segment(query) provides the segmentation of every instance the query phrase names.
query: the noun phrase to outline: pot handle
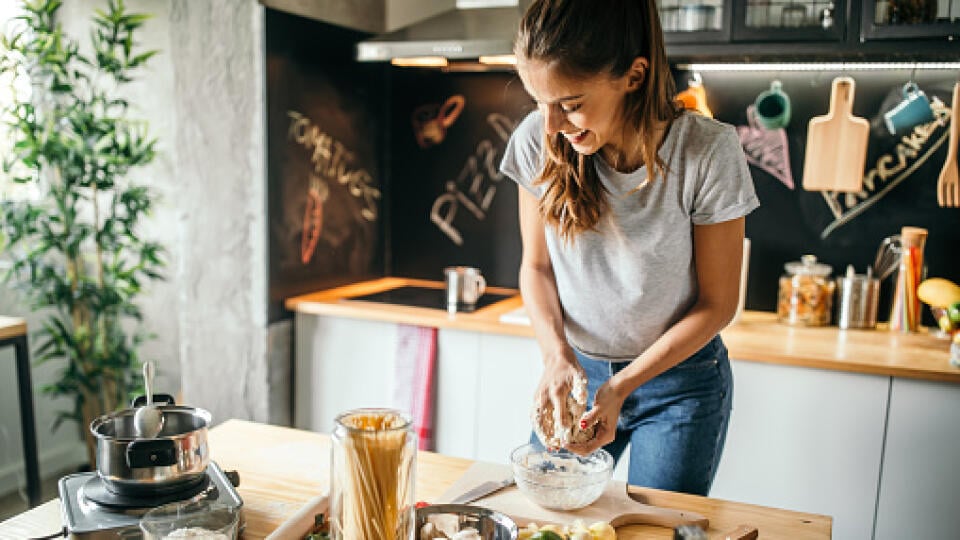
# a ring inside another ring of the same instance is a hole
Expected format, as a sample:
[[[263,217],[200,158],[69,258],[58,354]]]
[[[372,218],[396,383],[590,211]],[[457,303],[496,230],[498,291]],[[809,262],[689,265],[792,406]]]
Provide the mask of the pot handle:
[[[160,393],[153,393],[153,403],[161,405],[175,405],[175,399],[172,395]],[[141,395],[134,398],[131,403],[131,408],[137,408],[146,405],[146,397]]]
[[[142,468],[174,465],[178,463],[175,441],[168,439],[141,439],[132,441],[127,445],[126,452],[126,461],[129,468]]]

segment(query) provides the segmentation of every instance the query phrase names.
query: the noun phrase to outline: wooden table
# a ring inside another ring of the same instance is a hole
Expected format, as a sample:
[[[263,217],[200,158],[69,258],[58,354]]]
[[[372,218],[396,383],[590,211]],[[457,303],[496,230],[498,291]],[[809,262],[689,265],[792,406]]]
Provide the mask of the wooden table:
[[[246,525],[244,539],[262,539],[298,510],[303,503],[328,489],[329,438],[322,434],[238,420],[230,420],[212,429],[208,436],[213,459],[225,470],[238,470],[241,481],[239,492],[243,500]],[[697,512],[710,519],[710,538],[716,538],[742,524],[758,527],[760,538],[802,540],[831,538],[832,518],[822,515],[803,513],[656,490],[630,487],[631,494],[650,504]],[[431,501],[438,497],[469,468],[472,461],[421,451],[418,456],[416,488],[417,500]],[[0,538],[26,538],[49,534],[60,527],[59,500],[54,500],[0,524]],[[619,539],[672,539],[672,530],[656,527],[631,526],[618,529]]]
[[[21,434],[25,467],[26,487],[28,502],[31,507],[39,505],[41,494],[41,486],[39,476],[38,455],[32,390],[31,373],[27,335],[27,326],[24,319],[0,316],[0,347],[11,345],[15,347],[15,356],[21,427]]]

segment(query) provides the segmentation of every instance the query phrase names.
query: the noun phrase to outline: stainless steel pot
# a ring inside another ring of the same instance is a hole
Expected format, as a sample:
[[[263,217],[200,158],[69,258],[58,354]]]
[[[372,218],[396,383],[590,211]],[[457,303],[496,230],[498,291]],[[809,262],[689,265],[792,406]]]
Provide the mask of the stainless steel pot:
[[[97,440],[96,460],[98,473],[108,489],[119,494],[150,493],[168,493],[187,488],[201,481],[209,461],[209,452],[207,442],[207,431],[211,418],[209,411],[187,406],[166,405],[158,407],[163,415],[163,428],[156,438],[149,439],[137,438],[134,423],[135,409],[127,409],[99,417],[91,423],[90,430]]]

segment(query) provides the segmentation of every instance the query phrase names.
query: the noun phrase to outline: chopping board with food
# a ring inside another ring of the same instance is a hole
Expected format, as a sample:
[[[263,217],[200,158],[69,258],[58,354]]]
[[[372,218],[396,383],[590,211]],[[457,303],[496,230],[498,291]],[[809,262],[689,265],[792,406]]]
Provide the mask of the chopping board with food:
[[[808,126],[803,175],[803,188],[809,191],[827,191],[856,192],[861,190],[870,128],[869,122],[863,118],[852,116],[855,84],[854,79],[847,77],[838,77],[833,80],[830,102],[830,109],[826,115],[812,118]]]
[[[628,495],[626,484],[620,481],[610,481],[600,498],[585,508],[563,511],[548,510],[532,502],[515,486],[509,486],[471,503],[501,512],[515,520],[521,528],[529,523],[567,523],[578,519],[589,523],[599,521],[607,522],[616,527],[635,524],[653,525],[672,528],[682,525],[698,525],[706,529],[709,519],[694,512],[654,506],[635,500]],[[450,502],[461,494],[491,480],[511,478],[513,474],[508,466],[476,461],[437,501]]]

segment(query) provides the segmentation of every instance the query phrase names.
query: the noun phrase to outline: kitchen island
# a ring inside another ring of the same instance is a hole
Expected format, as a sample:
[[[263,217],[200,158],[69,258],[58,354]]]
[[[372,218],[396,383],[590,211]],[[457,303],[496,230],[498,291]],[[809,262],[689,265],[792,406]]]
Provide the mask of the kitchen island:
[[[949,509],[948,502],[960,499],[960,469],[951,466],[960,428],[953,415],[960,407],[960,370],[949,364],[949,343],[927,332],[903,334],[877,330],[841,330],[836,327],[792,327],[778,323],[774,313],[748,311],[721,333],[730,353],[735,382],[734,409],[726,446],[711,494],[720,498],[834,516],[834,538],[862,538],[951,537],[960,527],[960,514]],[[388,277],[288,299],[287,307],[296,312],[295,426],[326,432],[336,411],[366,405],[390,406],[397,327],[404,324],[437,328],[435,436],[438,452],[468,459],[504,463],[511,449],[530,436],[527,412],[541,369],[539,350],[528,325],[500,322],[523,307],[518,295],[473,312],[450,314],[443,310],[355,301],[348,298],[404,285],[443,287],[443,283]]]
[[[238,490],[244,502],[243,510],[246,526],[242,539],[262,539],[292,516],[303,504],[329,489],[329,437],[323,434],[238,420],[229,420],[209,431],[209,444],[212,458],[225,470],[237,470],[241,480]],[[710,538],[746,525],[757,527],[761,538],[829,539],[831,535],[831,517],[649,489],[630,487],[631,495],[653,505],[699,513],[710,519]],[[418,500],[431,501],[441,496],[471,465],[472,461],[429,452],[419,452],[417,460],[416,494]],[[59,500],[53,500],[0,524],[0,539],[22,539],[47,535],[60,528]],[[622,540],[672,538],[672,530],[660,527],[630,525],[617,531]]]

